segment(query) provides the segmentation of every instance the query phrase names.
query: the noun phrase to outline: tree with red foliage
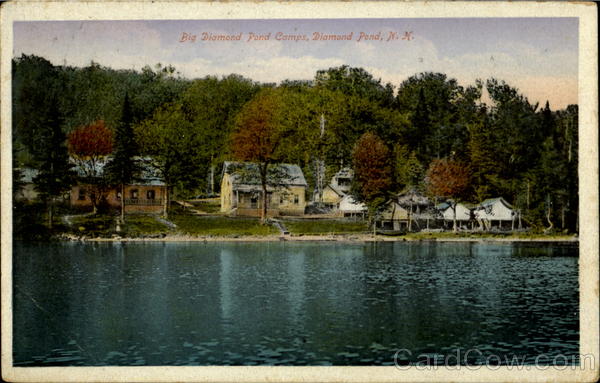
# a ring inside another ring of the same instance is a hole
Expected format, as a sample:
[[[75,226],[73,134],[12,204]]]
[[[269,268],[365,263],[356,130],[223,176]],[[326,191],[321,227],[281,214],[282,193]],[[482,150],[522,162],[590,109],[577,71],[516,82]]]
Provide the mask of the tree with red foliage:
[[[68,135],[68,150],[71,157],[75,162],[82,182],[89,188],[89,195],[92,205],[94,215],[97,211],[98,204],[104,199],[108,188],[103,172],[103,168],[106,163],[109,154],[111,154],[113,149],[113,133],[105,124],[102,119],[91,124],[79,127]]]
[[[390,151],[381,138],[372,132],[367,132],[358,139],[354,147],[353,154],[353,161],[354,175],[352,191],[358,201],[363,201],[369,209],[370,217],[373,218],[375,213],[387,200],[387,195],[392,185],[390,159]]]
[[[426,183],[428,193],[436,197],[441,197],[447,200],[453,210],[453,230],[457,231],[456,212],[456,205],[465,195],[468,190],[470,178],[470,170],[468,165],[452,158],[437,159],[432,161],[428,169],[426,176]]]
[[[278,123],[278,104],[275,90],[265,89],[259,93],[243,107],[237,117],[236,128],[232,136],[231,145],[232,154],[237,160],[257,163],[262,192],[261,222],[265,223],[267,212],[267,187],[269,183],[277,183],[272,181],[273,166],[279,159],[278,151],[282,137],[281,124]]]

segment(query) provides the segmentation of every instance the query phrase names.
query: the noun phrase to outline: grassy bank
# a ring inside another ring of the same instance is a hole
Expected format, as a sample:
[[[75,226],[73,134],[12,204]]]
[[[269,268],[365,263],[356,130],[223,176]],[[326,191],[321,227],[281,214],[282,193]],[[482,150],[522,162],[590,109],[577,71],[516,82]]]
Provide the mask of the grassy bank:
[[[259,219],[255,218],[234,218],[214,216],[200,216],[179,213],[170,215],[170,220],[177,225],[178,232],[188,235],[203,236],[262,236],[278,234],[278,231],[270,225],[262,225]]]
[[[170,228],[166,225],[158,221],[156,216],[140,214],[129,214],[125,216],[125,222],[121,226],[119,231],[117,231],[117,216],[109,214],[103,214],[99,215],[76,215],[69,218],[71,225],[69,230],[72,234],[89,237],[109,237],[116,235],[123,237],[132,237],[130,238],[160,235],[166,235],[171,232]]]
[[[171,232],[171,229],[163,223],[158,221],[155,216],[147,215],[143,215],[130,215],[125,218],[125,223],[121,229],[122,231],[122,236],[131,237],[137,237],[147,235],[167,234]]]
[[[319,235],[342,234],[350,234],[369,233],[369,228],[365,222],[355,221],[333,220],[282,220],[291,235]]]

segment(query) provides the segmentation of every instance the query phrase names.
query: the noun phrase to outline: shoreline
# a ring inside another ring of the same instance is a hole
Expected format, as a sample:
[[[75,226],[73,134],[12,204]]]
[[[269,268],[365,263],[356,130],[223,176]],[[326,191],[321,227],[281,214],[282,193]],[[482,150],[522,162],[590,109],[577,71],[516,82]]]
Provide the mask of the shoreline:
[[[322,242],[345,242],[356,243],[379,242],[461,242],[480,243],[499,242],[503,243],[518,242],[549,243],[579,243],[579,238],[575,236],[567,237],[535,237],[529,238],[507,237],[441,237],[421,238],[378,236],[374,237],[369,234],[358,234],[356,235],[310,235],[294,236],[286,235],[250,236],[240,236],[236,237],[226,236],[204,236],[168,235],[164,237],[130,238],[112,237],[114,238],[90,238],[71,236],[57,238],[61,241],[80,242]]]

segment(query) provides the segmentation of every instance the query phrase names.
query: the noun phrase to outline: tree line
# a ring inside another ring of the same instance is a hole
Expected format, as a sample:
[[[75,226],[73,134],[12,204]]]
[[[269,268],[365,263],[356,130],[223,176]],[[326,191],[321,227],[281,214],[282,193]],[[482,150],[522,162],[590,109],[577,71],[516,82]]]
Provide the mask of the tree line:
[[[526,223],[533,227],[576,232],[578,219],[577,136],[578,113],[577,104],[553,111],[547,102],[541,107],[504,81],[492,78],[464,86],[445,74],[428,72],[415,74],[396,86],[375,78],[364,69],[345,66],[319,70],[310,81],[283,81],[280,85],[259,83],[235,74],[219,78],[211,76],[193,80],[184,79],[170,66],[147,67],[139,71],[109,69],[94,63],[84,68],[56,66],[41,57],[23,56],[13,60],[13,149],[15,167],[33,167],[41,171],[51,163],[59,172],[68,157],[66,139],[68,134],[103,121],[113,138],[113,157],[120,157],[121,168],[135,155],[152,157],[171,193],[181,197],[218,192],[221,167],[224,159],[252,160],[266,165],[281,162],[299,164],[311,188],[315,186],[318,160],[325,164],[326,180],[343,166],[353,167],[357,174],[352,192],[374,211],[395,194],[411,188],[431,193],[440,198],[476,202],[491,197],[502,196],[520,210]],[[51,195],[53,186],[44,184],[39,178],[38,189]],[[130,172],[121,170],[120,182],[112,181],[116,185],[124,183]],[[434,188],[436,176],[447,180],[442,187]],[[490,102],[482,102],[484,92],[488,95]],[[448,191],[448,185],[460,186]]]

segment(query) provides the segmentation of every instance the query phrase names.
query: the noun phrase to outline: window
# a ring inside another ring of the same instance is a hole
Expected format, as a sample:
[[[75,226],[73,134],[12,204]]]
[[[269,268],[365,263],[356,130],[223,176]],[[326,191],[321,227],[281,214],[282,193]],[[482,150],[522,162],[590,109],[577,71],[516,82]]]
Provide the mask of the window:
[[[251,199],[251,208],[257,208],[258,206],[258,198],[254,196],[252,196]]]
[[[78,194],[78,200],[85,200],[85,189],[81,189],[80,187]]]
[[[147,193],[147,199],[153,200],[154,198],[155,200],[155,190],[148,190]]]
[[[134,189],[130,191],[131,200],[132,199],[138,199],[139,197],[139,193],[137,189]]]
[[[294,195],[294,204],[297,204],[295,205],[299,204],[299,195]]]

